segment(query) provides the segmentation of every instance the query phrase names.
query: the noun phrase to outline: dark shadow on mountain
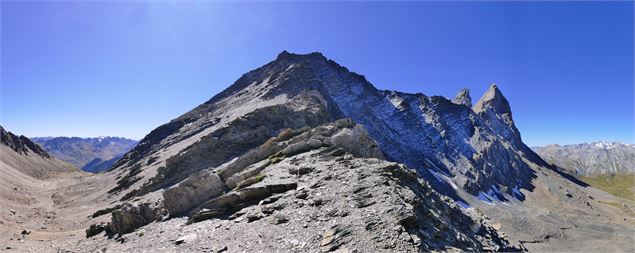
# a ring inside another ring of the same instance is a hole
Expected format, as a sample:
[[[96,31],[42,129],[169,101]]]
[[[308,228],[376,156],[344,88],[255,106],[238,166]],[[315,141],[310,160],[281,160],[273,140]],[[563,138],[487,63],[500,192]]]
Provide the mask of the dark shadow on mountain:
[[[568,173],[564,172],[564,170],[559,167],[554,165],[550,165],[548,168],[553,171],[555,172],[564,178],[582,187],[586,187],[590,186],[590,185],[583,181]]]

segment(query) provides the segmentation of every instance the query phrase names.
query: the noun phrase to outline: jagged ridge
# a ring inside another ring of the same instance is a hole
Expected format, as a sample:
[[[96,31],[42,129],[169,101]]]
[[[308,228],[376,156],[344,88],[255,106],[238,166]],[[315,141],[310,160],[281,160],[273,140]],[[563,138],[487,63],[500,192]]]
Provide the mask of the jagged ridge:
[[[31,151],[37,155],[47,158],[51,158],[51,156],[38,145],[33,142],[28,138],[22,135],[19,136],[19,137],[10,132],[5,130],[1,125],[0,128],[0,143],[4,145],[9,147],[18,153],[28,155]]]
[[[275,60],[244,75],[228,88],[200,106],[167,124],[156,129],[143,139],[137,148],[128,153],[115,167],[136,163],[153,152],[197,135],[203,134],[202,138],[181,151],[192,150],[188,154],[179,156],[191,158],[190,154],[204,146],[209,146],[220,134],[213,132],[240,121],[241,117],[251,115],[270,106],[284,107],[287,112],[298,112],[296,117],[310,113],[319,113],[321,118],[308,125],[313,126],[339,118],[348,117],[365,126],[373,138],[377,140],[387,158],[407,165],[418,170],[421,175],[430,180],[436,180],[445,174],[467,191],[476,194],[480,191],[488,191],[493,186],[511,194],[513,187],[531,188],[530,181],[533,176],[532,166],[546,164],[523,144],[518,130],[514,125],[509,104],[496,85],[492,85],[474,107],[470,108],[471,100],[467,91],[461,91],[455,103],[443,97],[378,90],[362,76],[352,72],[318,53],[301,55],[284,52],[279,54]],[[208,165],[192,166],[179,166],[191,173],[209,166],[217,166],[255,146],[251,145],[241,151],[235,150],[231,153],[216,160],[202,159]],[[269,128],[257,141],[271,137],[279,130],[289,125],[285,123]],[[156,184],[168,177],[156,178],[154,185],[165,187],[175,183],[180,179],[171,178],[167,184]],[[169,170],[175,163],[168,162],[165,167]],[[159,189],[152,187],[142,192]]]

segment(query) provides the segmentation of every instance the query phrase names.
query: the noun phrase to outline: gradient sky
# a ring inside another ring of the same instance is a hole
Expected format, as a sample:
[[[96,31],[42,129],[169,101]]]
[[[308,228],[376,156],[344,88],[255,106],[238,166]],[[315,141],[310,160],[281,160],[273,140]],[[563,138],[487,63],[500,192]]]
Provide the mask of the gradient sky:
[[[156,127],[188,111],[228,86],[244,73],[272,61],[281,50],[299,53],[317,51],[362,75],[379,88],[453,97],[460,88],[468,87],[475,102],[492,82],[496,82],[510,102],[515,120],[525,142],[530,145],[554,143],[566,144],[600,140],[634,142],[634,2],[531,2],[413,2],[391,3],[367,2],[329,3],[249,2],[234,3],[116,2],[2,2],[1,6],[1,55],[0,124],[15,133],[30,136],[89,136],[112,135],[139,139]]]

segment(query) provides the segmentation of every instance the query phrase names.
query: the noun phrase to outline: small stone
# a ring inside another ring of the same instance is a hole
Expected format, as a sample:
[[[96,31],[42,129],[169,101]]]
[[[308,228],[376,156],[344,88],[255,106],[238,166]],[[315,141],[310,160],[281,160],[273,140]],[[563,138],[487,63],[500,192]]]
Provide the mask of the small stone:
[[[293,175],[297,175],[300,176],[308,174],[314,171],[314,168],[310,167],[291,167],[293,168],[289,168],[289,173]]]
[[[295,195],[296,198],[301,199],[306,199],[308,196],[308,192],[306,191],[298,191]]]
[[[194,234],[189,234],[185,236],[178,238],[175,242],[176,245],[179,245],[185,243],[190,243],[196,240],[198,236],[199,235],[192,233]]]
[[[309,205],[314,206],[319,206],[323,204],[323,200],[318,198],[319,199],[312,199],[309,203]]]
[[[258,213],[259,214],[249,214],[244,217],[246,218],[248,223],[251,222],[253,222],[259,220],[263,218],[263,215]]]
[[[275,225],[285,223],[289,221],[289,220],[286,216],[279,214],[278,214],[271,216],[269,219],[269,223]]]

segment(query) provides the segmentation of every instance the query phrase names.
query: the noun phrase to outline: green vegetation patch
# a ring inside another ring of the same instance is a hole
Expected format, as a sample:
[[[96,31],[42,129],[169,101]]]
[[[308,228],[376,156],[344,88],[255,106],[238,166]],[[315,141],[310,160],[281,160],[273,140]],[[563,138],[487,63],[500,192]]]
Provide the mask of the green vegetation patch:
[[[603,190],[617,197],[623,198],[629,200],[635,201],[635,174],[605,174],[607,175],[586,176],[582,176],[579,178],[593,187]]]

